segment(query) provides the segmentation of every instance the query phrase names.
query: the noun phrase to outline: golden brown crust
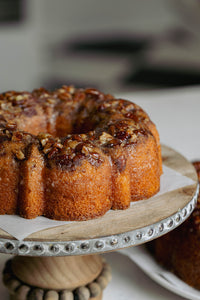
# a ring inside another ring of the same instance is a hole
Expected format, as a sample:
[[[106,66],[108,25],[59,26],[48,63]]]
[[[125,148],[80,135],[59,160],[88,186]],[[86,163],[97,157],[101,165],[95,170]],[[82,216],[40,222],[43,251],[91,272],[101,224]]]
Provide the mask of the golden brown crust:
[[[45,215],[55,219],[78,220],[87,219],[102,215],[109,209],[124,209],[130,206],[130,201],[149,198],[159,190],[162,167],[159,136],[156,128],[147,115],[138,105],[122,99],[116,99],[110,95],[106,95],[95,89],[76,89],[70,86],[65,86],[52,92],[46,90],[42,88],[35,90],[31,93],[10,91],[0,95],[0,164],[4,164],[5,154],[13,171],[8,180],[14,182],[9,189],[8,202],[13,203],[8,210],[0,200],[0,213],[17,213],[27,218],[32,218],[38,215]],[[4,178],[0,184],[0,190],[5,185]],[[3,167],[1,173],[5,172],[8,167]]]

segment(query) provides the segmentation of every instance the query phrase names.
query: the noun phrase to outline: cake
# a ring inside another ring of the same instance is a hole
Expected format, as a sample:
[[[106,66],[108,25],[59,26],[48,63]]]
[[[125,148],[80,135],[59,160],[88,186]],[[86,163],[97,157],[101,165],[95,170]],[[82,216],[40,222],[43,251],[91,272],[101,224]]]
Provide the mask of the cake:
[[[195,209],[191,215],[184,223],[174,230],[159,238],[150,243],[150,248],[157,261],[166,268],[174,273],[185,282],[196,289],[200,289],[200,195],[198,198],[197,205]],[[197,171],[199,182],[200,180],[200,162],[195,161],[193,164]]]
[[[145,112],[137,105],[124,99],[116,99],[110,94],[106,95],[95,89],[76,89],[71,86],[64,86],[54,91],[48,91],[43,88],[37,89],[32,92],[22,92],[10,91],[0,94],[0,214],[18,214],[25,218],[34,218],[41,215],[58,220],[85,220],[101,216],[110,209],[127,209],[132,201],[147,199],[159,191],[160,185],[160,176],[162,172],[162,163],[159,137],[156,127]]]

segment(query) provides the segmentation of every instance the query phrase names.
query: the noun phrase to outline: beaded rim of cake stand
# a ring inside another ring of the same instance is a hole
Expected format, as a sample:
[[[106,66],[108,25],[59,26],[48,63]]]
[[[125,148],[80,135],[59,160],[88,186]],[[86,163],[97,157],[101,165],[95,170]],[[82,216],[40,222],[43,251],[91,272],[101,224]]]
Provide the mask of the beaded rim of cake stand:
[[[183,208],[179,210],[174,214],[169,217],[162,220],[161,221],[148,226],[124,233],[85,240],[79,240],[60,242],[59,241],[53,242],[29,241],[22,241],[0,238],[0,252],[2,253],[19,255],[30,256],[66,256],[83,255],[101,253],[112,251],[128,247],[133,246],[139,245],[161,236],[177,227],[187,219],[190,215],[194,209],[197,202],[198,195],[199,191],[199,184],[197,187],[195,194],[189,203]]]

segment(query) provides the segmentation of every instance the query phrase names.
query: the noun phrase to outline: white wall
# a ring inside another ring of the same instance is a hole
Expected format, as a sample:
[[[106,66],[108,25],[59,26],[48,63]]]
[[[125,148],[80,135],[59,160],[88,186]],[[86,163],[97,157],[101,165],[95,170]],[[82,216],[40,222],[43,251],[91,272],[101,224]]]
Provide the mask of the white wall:
[[[142,34],[154,34],[161,33],[167,29],[172,27],[177,21],[175,14],[171,11],[170,0],[103,0],[99,1],[91,0],[26,0],[26,4],[27,18],[23,24],[15,26],[0,26],[0,92],[10,89],[15,89],[19,90],[24,89],[29,90],[41,85],[44,76],[50,76],[59,71],[54,69],[52,62],[54,58],[51,55],[49,46],[55,45],[64,39],[70,39],[76,36],[99,32],[126,32]]]
[[[102,31],[125,31],[144,33],[158,33],[163,31],[167,28],[172,27],[177,21],[177,16],[174,15],[171,0],[103,0],[99,1],[91,0],[56,0],[43,0],[41,3],[41,8],[45,15],[43,22],[43,33],[50,39],[59,40],[63,35],[67,37],[72,37],[76,34],[84,34]]]
[[[8,25],[1,25],[0,28],[0,92],[7,90],[14,89],[21,90],[25,89],[29,90],[38,84],[37,80],[39,68],[39,59],[40,55],[39,50],[39,34],[37,18],[39,18],[38,9],[39,0],[33,1],[27,1],[26,9],[27,15],[25,20],[22,24]]]

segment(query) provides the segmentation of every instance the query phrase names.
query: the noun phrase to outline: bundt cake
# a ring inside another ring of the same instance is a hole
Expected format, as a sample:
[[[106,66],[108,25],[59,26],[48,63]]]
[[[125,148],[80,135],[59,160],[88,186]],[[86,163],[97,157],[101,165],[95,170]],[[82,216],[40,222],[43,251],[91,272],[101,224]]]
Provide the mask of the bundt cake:
[[[52,92],[42,88],[35,90],[31,93],[25,92],[8,91],[0,95],[0,214],[18,214],[25,218],[34,218],[40,215],[59,220],[86,220],[100,216],[110,209],[124,209],[129,207],[130,202],[148,198],[158,192],[160,187],[160,177],[162,170],[161,154],[158,131],[147,115],[139,106],[126,100],[116,99],[110,95],[106,95],[95,89],[76,89],[71,86],[64,86]]]
[[[191,215],[184,223],[174,230],[159,238],[148,244],[153,254],[159,263],[174,273],[185,282],[190,285],[200,290],[200,196],[198,196],[197,206]],[[194,162],[193,164],[197,171],[199,182],[200,180],[200,162]]]

